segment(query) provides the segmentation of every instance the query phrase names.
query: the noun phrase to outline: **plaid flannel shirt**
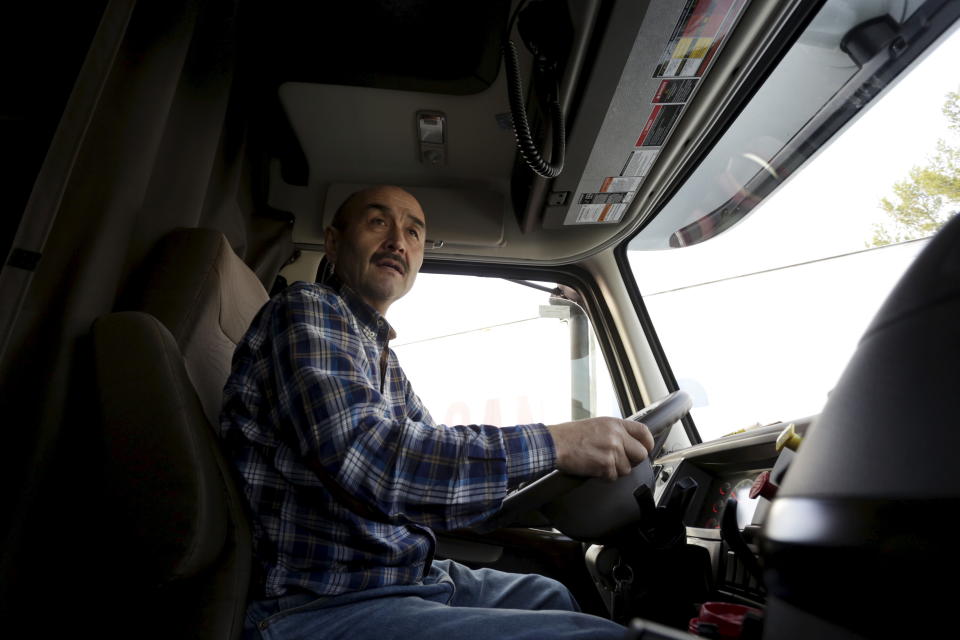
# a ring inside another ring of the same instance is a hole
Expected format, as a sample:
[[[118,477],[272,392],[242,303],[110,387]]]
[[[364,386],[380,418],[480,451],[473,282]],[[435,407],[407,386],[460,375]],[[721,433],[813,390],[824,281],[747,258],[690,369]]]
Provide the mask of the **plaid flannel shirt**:
[[[405,376],[387,342],[395,335],[386,320],[346,286],[297,283],[268,302],[260,311],[233,356],[233,370],[226,384],[220,434],[239,473],[252,511],[256,555],[265,573],[262,597],[275,597],[300,589],[324,596],[389,585],[417,583],[429,568],[436,542],[432,531],[473,527],[496,512],[509,488],[542,475],[555,465],[553,440],[542,423],[509,427],[435,425]],[[345,494],[383,517],[374,519],[336,498]]]

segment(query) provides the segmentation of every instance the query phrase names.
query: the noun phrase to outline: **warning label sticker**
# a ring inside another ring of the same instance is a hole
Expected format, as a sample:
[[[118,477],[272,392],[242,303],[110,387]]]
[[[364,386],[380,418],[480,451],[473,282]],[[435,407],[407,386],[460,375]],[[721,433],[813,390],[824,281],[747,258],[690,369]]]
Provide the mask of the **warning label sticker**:
[[[612,223],[619,222],[633,199],[639,186],[641,179],[636,177],[606,177],[603,182],[598,192],[580,194],[578,201],[580,208],[574,223]]]
[[[637,190],[641,181],[639,177],[607,177],[604,181],[600,189],[601,192],[633,192]]]
[[[628,205],[624,204],[591,204],[589,205],[581,205],[579,213],[576,220],[577,223],[615,223],[621,220]]]
[[[646,176],[658,155],[659,151],[655,149],[642,149],[631,153],[624,167],[621,172],[622,176],[636,177],[641,178]]]
[[[637,147],[657,147],[663,144],[680,115],[683,105],[655,105],[635,145]]]
[[[698,81],[697,79],[671,79],[669,80],[662,80],[652,101],[655,104],[685,104],[689,99]]]
[[[596,205],[599,204],[612,204],[629,203],[632,199],[632,194],[625,192],[599,192],[595,193],[582,193],[578,204]]]
[[[655,71],[654,77],[701,77],[744,6],[747,0],[687,0],[677,25]]]

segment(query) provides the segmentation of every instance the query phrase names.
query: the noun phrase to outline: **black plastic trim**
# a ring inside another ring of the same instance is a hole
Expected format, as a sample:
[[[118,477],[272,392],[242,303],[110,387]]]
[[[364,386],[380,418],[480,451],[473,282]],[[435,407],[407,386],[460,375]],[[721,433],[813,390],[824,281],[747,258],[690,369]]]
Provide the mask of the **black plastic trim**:
[[[773,544],[788,544],[837,547],[875,547],[877,551],[892,552],[896,549],[908,551],[919,551],[941,538],[936,526],[960,510],[960,498],[927,498],[923,499],[889,498],[821,498],[788,496],[775,500],[771,507],[764,533],[765,540]]]
[[[766,570],[765,577],[770,594],[792,605],[823,627],[826,620],[865,637],[904,638],[938,637],[944,631],[942,614],[957,606],[951,582],[960,570],[960,561],[952,546],[948,526],[960,505],[959,498],[925,499],[791,498],[775,499],[761,543]],[[806,637],[822,637],[819,630],[809,632]],[[818,520],[808,520],[813,513]]]
[[[675,391],[679,389],[676,379],[648,312],[637,284],[631,270],[626,256],[629,239],[617,247],[614,251],[614,255],[632,304],[636,310],[643,331],[647,338],[655,360],[669,391]],[[691,414],[689,412],[681,421],[692,446],[702,443]]]

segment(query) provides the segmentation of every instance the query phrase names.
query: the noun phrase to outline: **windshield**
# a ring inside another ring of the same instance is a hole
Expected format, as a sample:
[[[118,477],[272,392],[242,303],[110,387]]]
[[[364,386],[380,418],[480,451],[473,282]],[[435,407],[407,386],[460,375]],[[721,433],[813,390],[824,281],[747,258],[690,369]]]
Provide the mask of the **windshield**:
[[[803,134],[825,111],[807,113],[810,95],[822,94],[821,107],[845,91],[867,61],[855,61],[827,37],[851,3],[828,3],[730,129],[658,217],[629,243],[628,261],[678,384],[694,396],[693,420],[704,441],[749,427],[818,414],[873,314],[900,275],[935,232],[960,207],[960,79],[955,66],[960,57],[960,35],[942,36],[933,52],[902,73],[897,82],[871,101],[867,109],[828,143]],[[888,3],[900,6],[882,21],[894,29],[918,9],[918,3]],[[796,120],[791,131],[783,131],[783,120]],[[815,82],[790,82],[791,78],[820,78]]]

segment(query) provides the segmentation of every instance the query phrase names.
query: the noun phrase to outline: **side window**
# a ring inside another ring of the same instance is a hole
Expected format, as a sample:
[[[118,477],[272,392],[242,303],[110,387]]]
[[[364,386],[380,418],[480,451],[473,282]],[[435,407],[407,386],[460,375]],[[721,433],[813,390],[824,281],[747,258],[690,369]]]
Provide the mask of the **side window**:
[[[387,317],[398,334],[391,344],[415,390],[439,424],[490,424],[498,426],[543,422],[548,424],[601,415],[621,415],[611,378],[586,314],[575,304],[551,295],[555,283],[522,283],[503,279],[431,274],[420,274],[412,291],[391,307]]]

